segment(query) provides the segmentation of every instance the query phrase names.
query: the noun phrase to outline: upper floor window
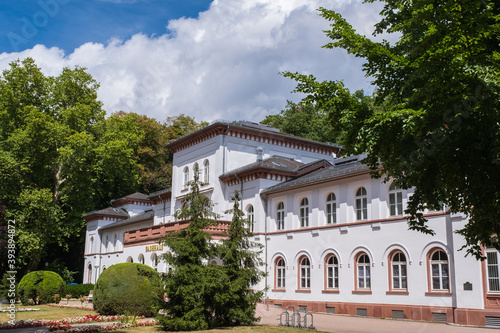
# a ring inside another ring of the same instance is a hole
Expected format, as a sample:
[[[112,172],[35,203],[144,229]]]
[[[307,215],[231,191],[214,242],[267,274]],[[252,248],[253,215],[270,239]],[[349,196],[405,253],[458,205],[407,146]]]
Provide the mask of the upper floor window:
[[[400,188],[396,186],[394,182],[390,185],[389,190],[389,201],[390,215],[393,216],[402,215],[403,213],[403,207],[402,192]]]
[[[359,220],[366,220],[367,218],[367,193],[365,187],[361,187],[357,190],[356,195],[356,219]]]
[[[186,166],[183,171],[183,187],[185,190],[188,186],[189,180],[189,168]]]
[[[391,258],[392,278],[392,289],[407,289],[407,264],[405,255],[401,251],[397,251]]]
[[[435,250],[431,255],[430,259],[430,263],[432,283],[432,290],[438,290],[440,291],[445,290],[449,290],[449,277],[448,262],[448,258],[445,252],[441,250]]]
[[[487,248],[486,251],[487,279],[488,277],[488,291],[493,292],[500,292],[500,277],[499,270],[500,272],[499,265],[499,253],[496,249],[492,248]]]
[[[309,209],[308,200],[307,198],[303,198],[300,203],[299,214],[300,222],[300,226],[303,227],[308,227],[309,225]]]
[[[207,160],[205,160],[203,164],[203,183],[208,184],[210,180],[209,177],[209,161]]]
[[[143,254],[140,254],[138,258],[138,262],[142,264],[143,264],[145,263],[144,256]]]
[[[154,251],[151,256],[151,260],[153,268],[157,271],[158,269],[158,258],[156,253]]]
[[[249,205],[247,209],[247,219],[249,227],[249,229],[252,233],[254,230],[254,207],[251,205]]]
[[[89,251],[89,253],[93,253],[94,243],[94,238],[92,235],[90,238]]]
[[[367,254],[361,253],[363,254],[359,255],[356,263],[357,265],[357,273],[358,285],[358,289],[370,289],[371,287],[371,279],[370,264],[370,260]]]
[[[334,255],[330,255],[326,260],[325,264],[326,276],[326,288],[329,289],[338,289],[339,287],[339,266],[337,257]]]
[[[300,284],[299,289],[309,289],[310,287],[310,272],[311,268],[310,261],[308,257],[304,256],[299,260],[299,264]]]
[[[330,193],[327,197],[326,202],[326,212],[327,222],[328,224],[332,224],[336,223],[336,198],[334,193]]]
[[[279,202],[277,206],[277,214],[276,218],[277,230],[284,230],[284,219],[285,217],[284,204],[283,202]]]
[[[278,289],[284,289],[285,287],[285,279],[286,275],[285,271],[286,271],[285,263],[283,258],[277,258],[275,266],[276,266],[275,271],[275,288]]]
[[[111,251],[110,248],[109,235],[106,235],[106,241],[104,247],[105,252],[109,252]]]
[[[117,251],[117,234],[115,233],[114,235],[113,248],[114,251]]]

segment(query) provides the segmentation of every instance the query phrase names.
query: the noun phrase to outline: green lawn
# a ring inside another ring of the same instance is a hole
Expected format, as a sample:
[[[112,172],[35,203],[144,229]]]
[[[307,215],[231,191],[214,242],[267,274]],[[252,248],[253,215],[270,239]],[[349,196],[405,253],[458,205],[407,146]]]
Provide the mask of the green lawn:
[[[84,316],[89,314],[93,315],[97,315],[96,311],[91,311],[75,309],[67,308],[52,307],[43,305],[38,306],[25,306],[31,308],[36,308],[40,309],[39,311],[17,312],[16,315],[16,320],[25,319],[29,319],[38,320],[42,319],[53,320],[59,320],[70,317]],[[0,313],[0,322],[2,323],[11,320],[6,313]],[[20,308],[24,308],[24,306],[17,306]]]
[[[258,325],[254,326],[236,327],[224,329],[218,329],[202,331],[208,333],[304,333],[305,330],[301,329],[287,328],[283,327]],[[159,333],[163,332],[160,326],[154,326],[152,327],[141,327],[119,330],[112,332],[119,333],[129,333],[133,332],[146,333]],[[323,332],[315,331],[315,333],[321,333]]]
[[[39,311],[21,312],[16,313],[16,320],[25,319],[29,319],[38,320],[42,319],[51,320],[59,320],[70,317],[84,316],[89,314],[94,315],[98,314],[94,311],[91,311],[67,308],[52,307],[43,305],[39,306],[28,306],[31,308],[36,308],[40,309]],[[207,333],[304,333],[304,329],[297,329],[274,326],[257,325],[255,326],[233,327],[224,329],[219,329],[203,331]],[[157,326],[141,327],[132,328],[112,331],[118,333],[129,333],[133,332],[146,333],[161,333],[161,326]],[[0,313],[0,323],[2,323],[10,320],[6,313]]]

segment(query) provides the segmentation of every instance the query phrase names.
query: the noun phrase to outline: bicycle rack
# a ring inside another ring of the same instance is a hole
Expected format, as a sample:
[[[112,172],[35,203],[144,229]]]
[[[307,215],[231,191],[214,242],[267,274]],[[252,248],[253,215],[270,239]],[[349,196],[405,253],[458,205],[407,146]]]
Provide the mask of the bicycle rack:
[[[303,318],[298,309],[297,312],[293,306],[288,306],[280,315],[280,321],[279,326],[288,327],[308,329],[314,329],[313,320],[313,314],[304,310]],[[308,325],[308,317],[310,317],[310,325]],[[290,316],[289,309],[290,308],[292,312]]]

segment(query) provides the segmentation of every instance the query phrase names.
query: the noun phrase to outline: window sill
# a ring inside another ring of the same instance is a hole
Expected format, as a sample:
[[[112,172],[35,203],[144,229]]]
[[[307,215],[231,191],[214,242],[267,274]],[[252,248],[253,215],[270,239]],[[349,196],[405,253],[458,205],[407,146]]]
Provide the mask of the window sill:
[[[352,294],[370,294],[371,296],[372,292],[371,290],[354,290],[353,289]]]
[[[430,291],[432,292],[427,292],[426,291],[425,296],[452,296],[452,293],[448,291],[442,291],[444,292],[438,291]]]
[[[297,293],[311,293],[311,290],[309,289],[298,289],[294,291]]]
[[[286,292],[286,289],[282,289],[280,288],[278,289],[273,289],[270,291],[275,292]]]
[[[396,291],[398,290],[390,290],[392,291],[388,291],[387,290],[386,295],[409,295],[409,292],[406,290]]]
[[[322,290],[322,293],[325,294],[339,294],[339,290],[337,289],[325,289],[327,290]]]

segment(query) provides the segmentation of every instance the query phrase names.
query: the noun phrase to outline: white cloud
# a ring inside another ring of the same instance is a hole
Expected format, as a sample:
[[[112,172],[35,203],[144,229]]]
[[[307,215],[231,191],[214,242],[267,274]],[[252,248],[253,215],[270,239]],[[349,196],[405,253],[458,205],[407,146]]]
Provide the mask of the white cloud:
[[[328,22],[318,16],[316,9],[321,6],[338,10],[361,31],[368,31],[377,20],[378,8],[373,11],[373,5],[362,5],[358,2],[343,1],[279,0],[215,0],[207,11],[201,13],[197,19],[182,18],[168,22],[166,34],[156,37],[137,34],[127,41],[112,40],[106,45],[89,43],[82,45],[67,56],[59,49],[38,45],[31,49],[18,53],[0,54],[0,69],[7,68],[9,62],[18,58],[33,57],[39,66],[49,75],[57,75],[63,67],[84,66],[101,85],[99,96],[109,114],[119,110],[135,112],[163,120],[167,117],[181,113],[195,117],[196,121],[222,119],[235,120],[242,119],[261,121],[267,114],[279,112],[286,104],[286,99],[298,101],[299,97],[289,93],[296,85],[290,80],[277,74],[282,71],[294,71],[315,75],[320,79],[343,80],[350,89],[370,89],[361,67],[362,61],[351,56],[340,50],[327,50],[320,47],[329,41],[321,31],[328,28]]]

